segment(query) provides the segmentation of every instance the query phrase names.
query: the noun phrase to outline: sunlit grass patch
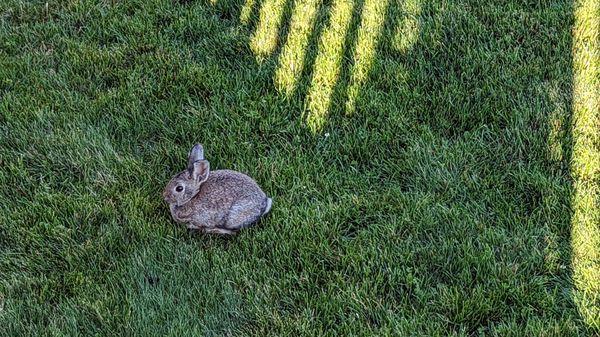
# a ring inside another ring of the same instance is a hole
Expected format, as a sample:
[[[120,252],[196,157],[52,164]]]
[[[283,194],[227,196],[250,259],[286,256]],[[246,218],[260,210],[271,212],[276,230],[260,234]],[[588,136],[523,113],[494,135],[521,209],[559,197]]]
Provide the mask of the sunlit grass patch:
[[[277,45],[279,37],[279,29],[283,19],[284,9],[287,0],[265,0],[262,4],[260,11],[258,26],[251,40],[251,47],[254,53],[259,57],[265,57],[270,55],[275,49]]]
[[[288,94],[292,93],[296,86],[303,69],[304,61],[307,51],[309,39],[314,27],[316,16],[322,0],[300,0],[296,2],[290,25],[290,31],[285,45],[279,59],[279,64],[275,76],[275,83],[279,90]]]
[[[575,16],[575,26],[573,30],[573,56],[574,78],[572,134],[573,146],[571,164],[571,173],[574,180],[574,189],[572,203],[573,214],[572,219],[573,277],[576,290],[575,300],[584,319],[590,326],[600,329],[600,28],[600,2],[593,0],[576,1]]]
[[[422,0],[405,0],[403,6],[404,12],[404,16],[400,18],[402,20],[397,23],[397,30],[395,34],[393,42],[394,48],[401,52],[407,52],[417,40],[420,29],[420,20],[419,16],[421,15],[422,7]]]
[[[376,50],[385,18],[388,0],[365,0],[363,9],[361,22],[358,33],[358,40],[355,48],[354,57],[354,64],[352,68],[351,78],[347,93],[346,112],[348,114],[354,113],[356,100],[360,92],[363,85],[367,80],[372,66],[376,56]]]
[[[240,22],[245,25],[249,24],[254,6],[257,0],[245,0],[245,2],[240,12]]]
[[[352,16],[354,2],[351,0],[335,0],[331,10],[330,21],[320,40],[318,53],[314,67],[314,71],[307,98],[308,102],[308,114],[306,118],[307,125],[314,132],[321,130],[325,122],[330,106],[332,95],[340,74],[344,49],[344,43]]]

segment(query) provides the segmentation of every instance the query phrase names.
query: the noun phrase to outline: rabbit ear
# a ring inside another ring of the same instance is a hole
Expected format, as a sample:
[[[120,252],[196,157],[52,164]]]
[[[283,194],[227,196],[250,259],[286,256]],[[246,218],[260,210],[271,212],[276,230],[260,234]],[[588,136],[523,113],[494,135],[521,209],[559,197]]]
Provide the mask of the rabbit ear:
[[[190,171],[189,169],[190,177],[196,181],[196,182],[201,183],[207,180],[209,175],[209,162],[206,160],[201,160],[193,163],[192,163]]]
[[[188,169],[191,171],[193,168],[193,163],[202,160],[204,160],[204,153],[203,148],[201,144],[195,144],[190,151],[189,155],[188,156]]]

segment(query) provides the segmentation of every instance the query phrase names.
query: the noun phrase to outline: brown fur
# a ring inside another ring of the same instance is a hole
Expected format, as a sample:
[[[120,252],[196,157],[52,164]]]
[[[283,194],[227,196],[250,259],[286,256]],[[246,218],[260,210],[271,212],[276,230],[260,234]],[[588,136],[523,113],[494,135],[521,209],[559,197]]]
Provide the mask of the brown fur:
[[[196,145],[190,153],[188,163],[188,170],[182,172],[173,177],[164,190],[163,197],[169,205],[172,217],[176,222],[186,224],[188,228],[202,230],[208,233],[227,234],[234,234],[240,229],[252,225],[262,216],[269,212],[272,202],[253,179],[239,172],[228,170],[209,171],[209,162],[204,159],[203,151],[201,145]],[[177,191],[178,187],[184,190]]]

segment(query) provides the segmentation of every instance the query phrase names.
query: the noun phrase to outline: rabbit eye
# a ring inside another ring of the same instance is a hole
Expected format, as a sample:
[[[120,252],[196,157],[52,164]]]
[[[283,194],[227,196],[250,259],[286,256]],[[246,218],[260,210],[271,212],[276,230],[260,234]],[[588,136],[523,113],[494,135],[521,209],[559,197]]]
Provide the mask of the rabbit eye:
[[[177,186],[175,190],[178,192],[184,191],[183,190],[183,186]]]

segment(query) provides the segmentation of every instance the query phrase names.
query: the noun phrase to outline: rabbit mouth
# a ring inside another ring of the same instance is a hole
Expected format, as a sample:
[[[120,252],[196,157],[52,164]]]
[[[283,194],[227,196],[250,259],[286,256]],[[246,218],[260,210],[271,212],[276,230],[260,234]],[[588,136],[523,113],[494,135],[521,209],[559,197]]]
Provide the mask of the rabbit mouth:
[[[182,203],[171,195],[165,195],[163,198],[166,203],[170,205],[179,206],[182,204]]]
[[[173,205],[178,208],[182,207],[188,203],[190,202],[191,198],[187,198],[183,200],[178,199],[172,200],[169,203]]]

